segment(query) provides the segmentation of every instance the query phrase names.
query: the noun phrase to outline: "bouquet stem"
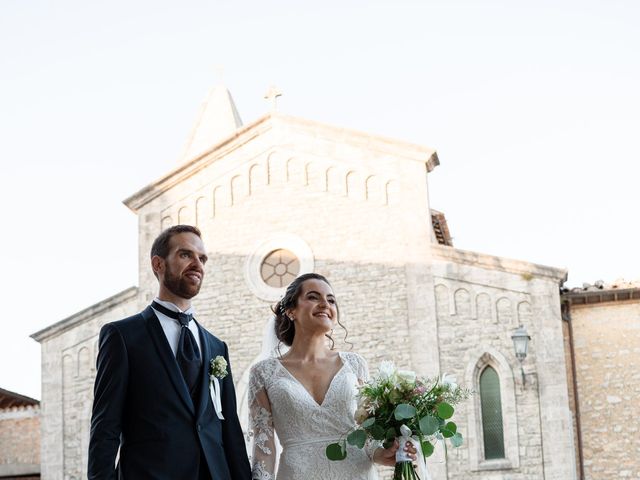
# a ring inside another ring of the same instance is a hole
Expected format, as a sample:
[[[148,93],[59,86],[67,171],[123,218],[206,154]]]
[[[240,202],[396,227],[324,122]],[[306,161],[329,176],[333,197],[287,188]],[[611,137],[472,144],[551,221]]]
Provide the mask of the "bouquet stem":
[[[417,474],[411,461],[402,461],[396,463],[394,473],[393,480],[420,480],[420,478]]]

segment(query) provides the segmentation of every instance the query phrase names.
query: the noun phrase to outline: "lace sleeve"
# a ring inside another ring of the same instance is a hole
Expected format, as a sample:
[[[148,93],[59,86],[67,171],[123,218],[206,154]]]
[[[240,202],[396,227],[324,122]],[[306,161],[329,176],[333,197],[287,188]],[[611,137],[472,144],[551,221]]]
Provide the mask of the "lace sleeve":
[[[352,352],[343,353],[343,357],[349,365],[355,375],[356,375],[359,385],[366,383],[369,379],[369,373],[367,363],[362,356],[356,353]]]
[[[368,365],[366,361],[363,357],[358,354],[353,354],[355,366],[356,375],[358,379],[358,383],[361,385],[365,383],[370,379],[369,374]],[[377,449],[382,447],[382,442],[369,438],[368,437],[364,447],[364,450],[369,458],[369,459],[373,461],[374,454]]]
[[[358,377],[360,382],[365,383],[370,380],[369,379],[369,372],[368,365],[365,359],[359,355],[358,356],[359,364]]]
[[[252,465],[252,480],[273,480],[275,476],[276,450],[274,435],[274,429],[270,403],[264,383],[263,375],[260,369],[260,364],[255,364],[250,373],[248,394],[249,416],[249,427],[253,437],[251,465]]]

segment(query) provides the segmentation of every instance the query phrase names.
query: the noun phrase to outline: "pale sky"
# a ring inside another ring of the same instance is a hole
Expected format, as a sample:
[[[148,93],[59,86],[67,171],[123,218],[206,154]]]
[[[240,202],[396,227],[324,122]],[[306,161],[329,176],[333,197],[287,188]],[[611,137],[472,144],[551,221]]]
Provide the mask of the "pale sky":
[[[0,340],[0,387],[40,399],[40,347],[28,335],[137,283],[137,218],[120,202],[175,166],[206,90],[218,81],[218,65],[224,68],[224,84],[230,89],[244,123],[255,120],[269,109],[262,97],[268,86],[275,83],[284,93],[278,108],[284,113],[425,145],[437,149],[441,163],[429,177],[431,207],[445,212],[456,247],[569,269],[569,286],[591,281],[640,278],[640,260],[636,252],[640,231],[636,217],[640,114],[640,3],[635,0],[514,2],[510,1],[256,1],[72,1],[4,0],[0,5],[0,195],[3,210],[0,260],[5,312]]]

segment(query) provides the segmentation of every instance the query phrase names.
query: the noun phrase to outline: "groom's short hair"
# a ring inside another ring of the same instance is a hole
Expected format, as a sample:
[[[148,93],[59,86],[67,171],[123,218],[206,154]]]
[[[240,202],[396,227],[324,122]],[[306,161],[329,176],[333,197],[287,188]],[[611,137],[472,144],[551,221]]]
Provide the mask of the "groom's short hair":
[[[150,254],[151,258],[158,256],[164,259],[169,254],[170,246],[170,240],[174,235],[182,233],[192,233],[201,238],[201,232],[197,227],[190,225],[175,225],[164,230],[160,234],[154,241],[152,245]]]

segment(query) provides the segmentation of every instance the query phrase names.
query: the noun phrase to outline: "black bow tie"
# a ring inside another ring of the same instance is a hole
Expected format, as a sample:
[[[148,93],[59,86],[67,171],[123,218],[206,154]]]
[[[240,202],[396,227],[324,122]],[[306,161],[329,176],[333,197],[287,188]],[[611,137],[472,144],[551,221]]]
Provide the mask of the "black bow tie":
[[[155,301],[152,302],[152,307],[165,315],[178,321],[182,327],[188,327],[189,322],[193,319],[193,315],[181,312],[177,312],[170,309],[160,304]]]

